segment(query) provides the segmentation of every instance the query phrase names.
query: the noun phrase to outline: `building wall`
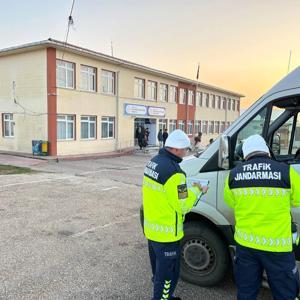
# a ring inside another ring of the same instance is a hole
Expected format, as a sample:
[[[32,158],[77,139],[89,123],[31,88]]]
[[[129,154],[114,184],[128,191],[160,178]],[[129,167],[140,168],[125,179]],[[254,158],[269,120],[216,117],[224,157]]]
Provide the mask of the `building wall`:
[[[181,87],[191,90],[196,91],[196,86],[154,75],[149,72],[127,67],[121,64],[115,64],[90,57],[65,51],[64,53],[54,48],[32,51],[0,57],[0,84],[1,132],[3,124],[2,113],[13,113],[15,124],[15,136],[11,138],[0,136],[0,150],[23,152],[31,153],[32,149],[31,140],[50,140],[50,155],[70,155],[108,152],[134,147],[134,119],[143,117],[126,115],[124,110],[125,104],[132,104],[165,108],[166,116],[151,116],[145,117],[156,121],[155,137],[157,136],[159,119],[166,120],[168,130],[170,120],[199,120],[232,122],[239,116],[239,112],[236,108],[235,111],[206,107],[204,101],[202,106],[181,105],[177,103],[160,101],[160,83]],[[70,89],[56,87],[56,58],[75,63],[75,89]],[[56,115],[75,115],[75,138],[71,140],[56,140]],[[90,66],[97,69],[97,88],[96,92],[81,91],[81,65]],[[90,140],[81,139],[81,116],[97,116],[96,133],[96,139]],[[101,90],[101,69],[112,71],[116,73],[117,81],[115,95],[104,94]],[[101,138],[101,117],[115,117],[115,138]],[[135,78],[145,79],[145,99],[137,99],[134,94]],[[157,100],[150,100],[148,96],[148,80],[157,82]],[[231,99],[240,100],[225,93],[198,87],[197,91]],[[202,143],[207,144],[210,138],[215,138],[219,135],[215,132],[211,134],[203,132]],[[14,96],[20,105],[13,102]],[[176,96],[178,101],[179,95],[179,89]],[[12,87],[15,81],[15,88]],[[196,92],[194,98],[196,102]]]
[[[159,101],[147,100],[147,80],[157,81],[158,85],[162,83],[177,85],[176,81],[167,80],[161,77],[155,76],[134,70],[99,61],[93,59],[70,53],[64,53],[64,60],[75,63],[76,65],[76,89],[57,88],[57,114],[71,114],[76,116],[76,139],[71,141],[57,141],[57,155],[89,153],[107,152],[125,148],[129,148],[134,146],[134,116],[128,116],[124,114],[124,105],[129,103],[149,106],[166,107],[166,116],[163,118],[176,119],[177,114],[176,103],[170,103]],[[94,92],[80,91],[80,65],[86,65],[97,68],[97,82],[98,90]],[[119,88],[119,93],[115,95],[108,95],[101,92],[101,69],[112,71],[117,73],[119,78],[118,82]],[[80,135],[80,117],[86,115],[97,116],[97,138],[94,140],[81,140]],[[116,139],[101,139],[101,117],[105,116],[115,117],[115,129],[118,136],[118,143]],[[134,77],[146,79],[145,99],[141,100],[134,97]],[[61,59],[62,53],[57,50],[57,58]],[[159,118],[151,117],[157,119],[157,123]]]
[[[47,140],[47,89],[46,66],[46,50],[38,50],[29,52],[0,57],[0,104],[1,120],[0,125],[1,129],[0,142],[0,150],[19,152],[25,152],[30,153],[32,149],[31,140]],[[13,113],[13,116],[15,124],[14,137],[3,137],[3,113]],[[14,103],[14,99],[21,105]],[[13,88],[13,81],[15,84],[15,88]]]

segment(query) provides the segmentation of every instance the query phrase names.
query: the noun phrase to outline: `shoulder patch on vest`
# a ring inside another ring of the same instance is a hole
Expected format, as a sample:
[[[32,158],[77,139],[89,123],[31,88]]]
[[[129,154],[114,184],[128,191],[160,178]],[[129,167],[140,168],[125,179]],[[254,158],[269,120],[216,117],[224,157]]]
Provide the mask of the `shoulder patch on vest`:
[[[186,184],[182,184],[177,186],[178,196],[179,199],[184,199],[188,197],[188,193],[187,186]]]

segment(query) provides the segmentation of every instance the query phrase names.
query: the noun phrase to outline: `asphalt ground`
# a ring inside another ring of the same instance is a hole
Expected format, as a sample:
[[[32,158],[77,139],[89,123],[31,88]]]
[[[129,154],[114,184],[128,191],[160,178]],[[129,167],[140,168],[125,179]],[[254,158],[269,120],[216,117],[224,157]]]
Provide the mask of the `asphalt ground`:
[[[36,165],[29,162],[37,172],[30,174],[0,176],[0,299],[151,299],[152,284],[150,267],[147,250],[147,244],[142,232],[138,214],[141,201],[141,184],[144,165],[151,155],[138,154],[130,156],[92,160],[50,162]],[[236,299],[236,290],[230,273],[218,287],[204,288],[180,281],[176,293],[184,299]],[[258,299],[272,299],[267,289],[262,289]],[[25,158],[21,165],[26,166]]]

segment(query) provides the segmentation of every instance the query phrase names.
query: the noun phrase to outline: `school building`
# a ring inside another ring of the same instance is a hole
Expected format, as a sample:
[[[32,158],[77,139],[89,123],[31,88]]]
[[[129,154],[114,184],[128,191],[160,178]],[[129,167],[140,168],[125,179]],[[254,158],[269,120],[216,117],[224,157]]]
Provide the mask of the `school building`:
[[[202,132],[202,144],[207,144],[210,138],[215,138],[227,128],[240,114],[240,100],[243,95],[218,87],[199,82],[77,46],[51,39],[22,45],[0,50],[0,114],[1,121],[0,150],[12,152],[32,153],[32,140],[48,141],[49,156],[56,156],[103,153],[132,149],[134,145],[134,137],[137,126],[141,125],[150,130],[149,144],[157,144],[157,134],[159,129],[167,128],[169,133],[176,128],[184,130],[192,139],[198,132]]]

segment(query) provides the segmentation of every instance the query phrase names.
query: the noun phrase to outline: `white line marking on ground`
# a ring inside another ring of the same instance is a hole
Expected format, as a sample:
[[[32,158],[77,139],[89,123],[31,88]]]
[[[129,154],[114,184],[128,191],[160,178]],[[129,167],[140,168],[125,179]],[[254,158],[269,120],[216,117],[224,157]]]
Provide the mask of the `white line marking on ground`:
[[[13,186],[29,184],[39,183],[51,181],[66,179],[72,178],[75,176],[66,176],[64,177],[55,178],[51,178],[40,180],[32,181],[16,183],[9,184],[3,185],[0,186],[0,188]]]
[[[98,229],[100,229],[112,226],[118,224],[123,223],[131,219],[132,218],[139,216],[139,214],[134,214],[130,216],[129,216],[125,219],[118,221],[109,223],[102,225],[101,225],[87,229],[78,233],[71,235],[71,237],[78,237],[84,235],[86,233],[90,232],[94,232]]]
[[[100,190],[102,191],[106,191],[114,189],[118,189],[120,187],[112,186],[114,187],[110,187],[102,189]]]

